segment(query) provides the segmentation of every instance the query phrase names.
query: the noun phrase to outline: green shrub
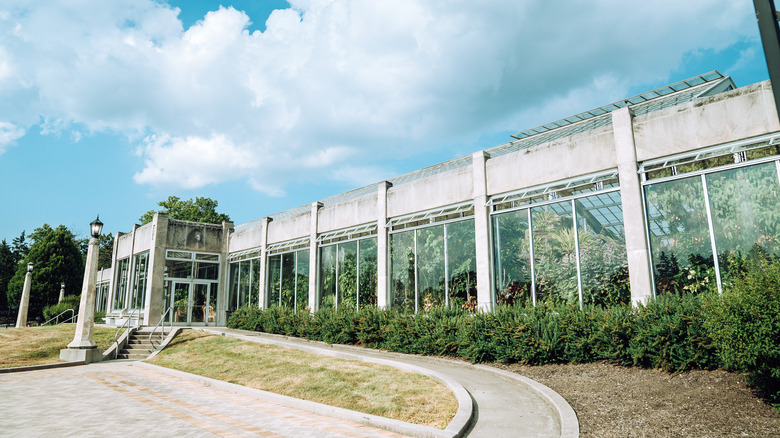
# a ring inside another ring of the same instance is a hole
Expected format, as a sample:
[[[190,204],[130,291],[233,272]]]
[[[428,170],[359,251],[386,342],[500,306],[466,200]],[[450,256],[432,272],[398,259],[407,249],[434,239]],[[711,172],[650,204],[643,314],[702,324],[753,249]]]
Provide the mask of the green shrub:
[[[61,322],[68,319],[72,316],[78,316],[78,313],[80,301],[80,295],[66,295],[60,303],[47,306],[43,309],[44,321],[48,321],[63,312],[69,309],[73,309],[74,313],[69,312],[60,316],[59,321]],[[55,324],[54,320],[49,324]]]
[[[727,286],[721,297],[713,297],[707,308],[708,317],[704,323],[718,349],[720,358],[727,369],[746,373],[749,384],[757,389],[777,407],[780,407],[780,261],[765,261],[757,261],[746,273]]]

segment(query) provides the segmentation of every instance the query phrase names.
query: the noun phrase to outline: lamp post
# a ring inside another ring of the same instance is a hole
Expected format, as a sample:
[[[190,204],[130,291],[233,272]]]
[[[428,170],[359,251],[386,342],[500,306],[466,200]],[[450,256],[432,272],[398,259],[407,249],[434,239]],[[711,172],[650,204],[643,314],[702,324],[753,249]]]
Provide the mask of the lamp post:
[[[62,302],[64,298],[65,288],[65,283],[63,282],[61,282],[61,287],[59,295],[58,303],[60,303]]]
[[[21,300],[16,324],[16,328],[21,328],[26,326],[27,321],[31,284],[31,279],[33,267],[33,263],[31,261],[27,266],[27,272],[25,278]]]
[[[98,238],[101,233],[103,225],[98,216],[90,225],[91,237],[88,248],[83,285],[82,287],[79,311],[74,338],[67,348],[60,351],[60,358],[71,361],[82,360],[88,363],[99,360],[102,353],[93,339],[94,319],[94,309],[96,294],[95,288],[96,284],[99,244]]]

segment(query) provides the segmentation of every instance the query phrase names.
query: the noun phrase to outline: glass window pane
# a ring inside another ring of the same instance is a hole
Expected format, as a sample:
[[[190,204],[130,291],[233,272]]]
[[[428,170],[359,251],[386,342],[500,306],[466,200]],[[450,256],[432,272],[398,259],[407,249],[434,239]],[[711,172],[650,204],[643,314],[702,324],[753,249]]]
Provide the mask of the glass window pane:
[[[113,310],[122,310],[125,306],[125,299],[128,282],[129,258],[125,258],[117,262],[118,267],[116,276],[113,303]]]
[[[200,262],[196,262],[194,265],[197,279],[217,280],[219,272],[219,264],[211,263]]]
[[[414,264],[414,230],[390,235],[391,259],[391,282],[390,287],[392,295],[391,300],[393,308],[400,311],[415,312],[415,288],[414,283],[415,279]]]
[[[447,249],[449,301],[451,307],[459,307],[473,310],[477,308],[476,273],[476,255],[474,219],[447,224]]]
[[[297,263],[297,279],[296,302],[296,312],[309,307],[309,268],[310,264],[309,259],[309,250],[296,251]]]
[[[348,308],[357,309],[357,241],[343,243],[338,245],[338,291],[337,308]]]
[[[261,279],[260,276],[260,261],[262,261],[258,258],[247,261],[251,264],[251,272],[250,295],[250,299],[251,307],[257,307],[259,303],[259,287]]]
[[[377,238],[359,240],[359,300],[358,304],[359,308],[377,305]]]
[[[280,305],[292,308],[294,308],[295,302],[295,253],[286,253],[281,255],[282,261],[282,270],[281,293]]]
[[[169,278],[183,278],[188,279],[192,278],[192,262],[171,260],[166,260],[166,276]]]
[[[148,258],[149,252],[136,255],[134,262],[135,266],[133,295],[132,298],[131,308],[136,309],[143,309],[145,302],[147,280]]]
[[[337,245],[333,245],[320,248],[321,253],[320,266],[320,288],[319,307],[323,309],[327,308],[331,309],[335,308],[336,280],[336,273]]]
[[[571,208],[569,201],[531,208],[533,229],[534,261],[537,302],[548,301],[578,303],[579,297],[577,274],[576,249]]]
[[[240,308],[241,307],[248,305],[254,304],[250,302],[250,278],[251,280],[250,261],[241,261],[239,269],[239,300],[238,304]]]
[[[185,259],[189,260],[192,259],[192,253],[187,251],[168,251],[166,255],[166,258],[172,258]]]
[[[267,262],[267,266],[266,301],[266,308],[276,307],[279,303],[279,292],[280,294],[279,284],[281,276],[281,255],[268,256]]]
[[[502,305],[525,304],[531,302],[531,266],[529,236],[528,210],[520,210],[493,216],[493,227],[496,297],[496,303]]]
[[[621,200],[620,192],[609,192],[574,200],[577,216],[581,277],[584,304],[611,305],[630,302],[630,292]]]
[[[212,261],[219,261],[219,255],[215,254],[206,254],[199,253],[195,254],[195,260]]]
[[[230,264],[229,293],[227,303],[226,310],[230,312],[235,310],[239,307],[238,302],[238,292],[239,270],[239,262],[234,262]]]
[[[723,282],[727,282],[743,268],[746,260],[752,260],[758,257],[763,259],[780,256],[780,186],[775,162],[728,170],[707,175],[708,191],[713,219],[713,225]]]
[[[715,287],[714,266],[701,178],[697,176],[677,180],[647,185],[645,191],[649,221],[650,239],[656,290],[656,294],[671,293],[680,293],[685,290],[697,292],[710,287]]]
[[[417,230],[417,268],[418,290],[418,311],[428,311],[434,308],[445,304],[445,298],[444,235],[444,226],[440,225]]]

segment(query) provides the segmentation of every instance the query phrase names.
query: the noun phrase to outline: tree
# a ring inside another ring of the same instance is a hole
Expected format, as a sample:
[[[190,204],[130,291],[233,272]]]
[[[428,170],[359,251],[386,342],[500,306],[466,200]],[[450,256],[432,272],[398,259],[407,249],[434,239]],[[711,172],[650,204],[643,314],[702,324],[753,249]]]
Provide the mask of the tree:
[[[7,243],[5,239],[0,242],[0,311],[4,311],[8,308],[7,293],[8,284],[13,276],[16,269],[17,262],[11,248]]]
[[[28,319],[34,319],[42,316],[44,307],[57,303],[61,282],[66,283],[66,293],[79,294],[82,285],[84,266],[79,246],[72,232],[62,225],[52,229],[47,223],[33,232],[30,237],[33,242],[25,258],[18,265],[15,273],[8,286],[7,298],[9,302],[18,304],[22,293],[28,263],[33,262],[32,283],[28,313]]]
[[[148,211],[142,216],[139,219],[142,225],[151,222],[155,213],[160,212],[168,213],[170,218],[175,219],[197,222],[220,224],[224,221],[230,221],[229,215],[222,213],[217,213],[216,209],[218,205],[218,201],[205,197],[198,197],[184,201],[175,196],[169,196],[167,200],[161,201],[158,204],[162,209],[158,211],[152,210]]]
[[[98,270],[111,267],[112,262],[114,235],[106,233],[99,236]],[[78,240],[77,242],[82,255],[83,262],[86,266],[86,261],[90,237],[86,237]]]
[[[27,254],[29,248],[26,242],[26,238],[25,231],[22,231],[20,236],[13,239],[12,244],[12,252],[14,256],[17,263],[24,258]]]

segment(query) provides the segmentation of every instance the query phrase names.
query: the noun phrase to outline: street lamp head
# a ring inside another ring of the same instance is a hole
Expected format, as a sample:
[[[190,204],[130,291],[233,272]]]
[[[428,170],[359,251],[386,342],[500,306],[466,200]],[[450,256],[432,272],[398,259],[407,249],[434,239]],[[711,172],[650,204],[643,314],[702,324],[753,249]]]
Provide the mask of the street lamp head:
[[[27,272],[32,272],[33,268],[33,263],[31,262],[29,262],[27,266]]]
[[[102,231],[103,224],[99,219],[99,215],[98,215],[95,221],[91,222],[90,224],[90,228],[92,237],[97,238],[99,237]]]

